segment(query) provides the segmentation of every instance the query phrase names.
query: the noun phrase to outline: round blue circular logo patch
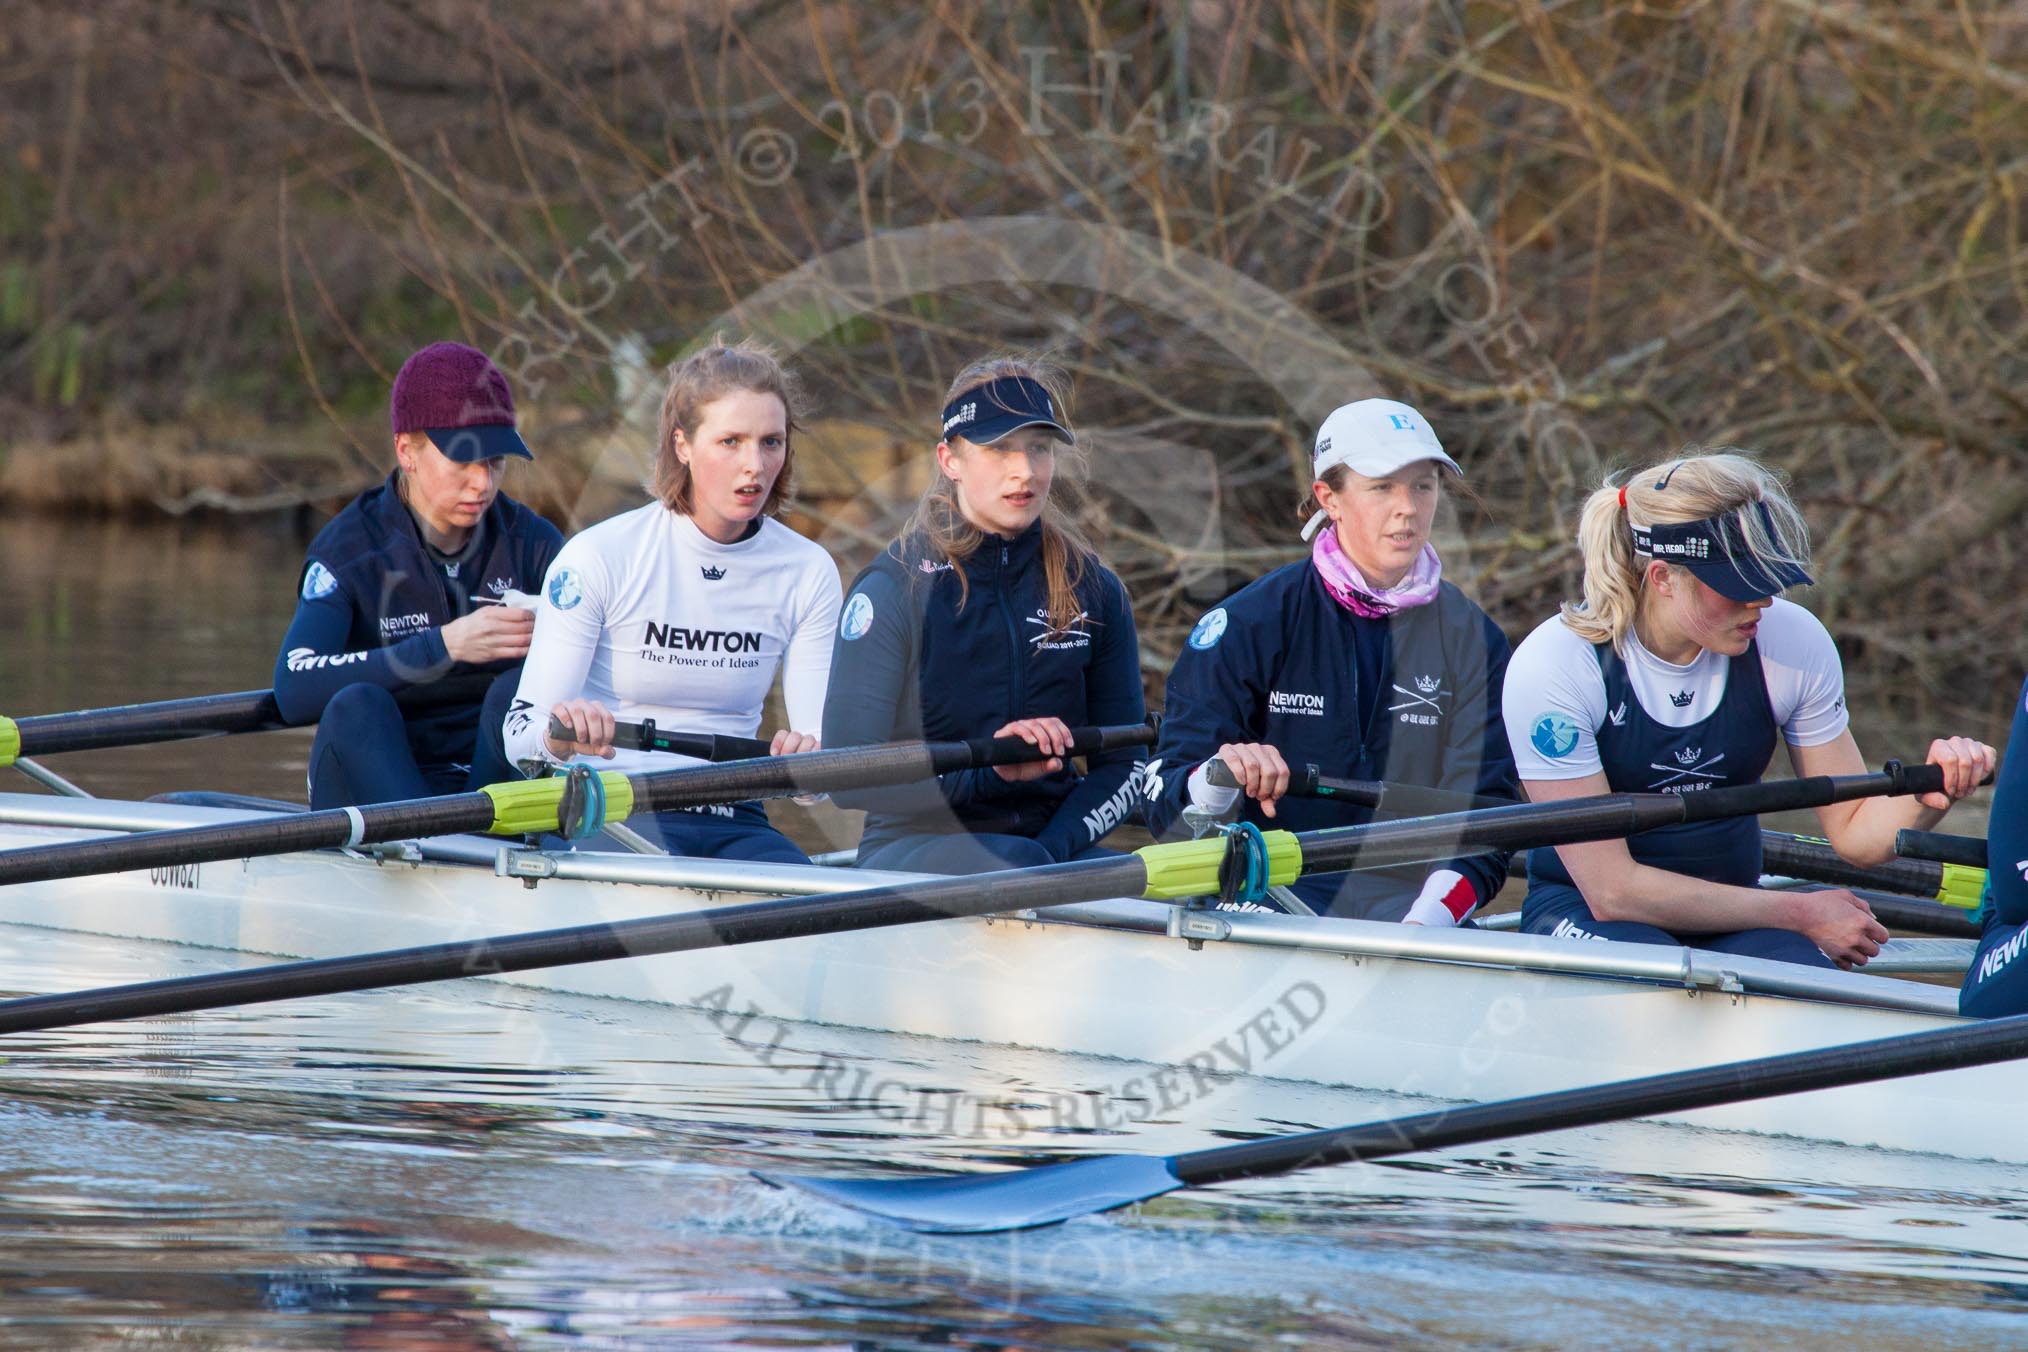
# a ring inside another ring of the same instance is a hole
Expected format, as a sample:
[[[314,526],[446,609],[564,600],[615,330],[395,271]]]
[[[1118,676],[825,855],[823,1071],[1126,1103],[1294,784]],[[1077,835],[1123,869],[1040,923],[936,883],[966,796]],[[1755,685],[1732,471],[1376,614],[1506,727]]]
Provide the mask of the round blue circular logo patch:
[[[864,593],[854,593],[847,603],[841,615],[839,631],[842,638],[848,641],[860,639],[870,630],[874,617],[874,605]]]
[[[1221,606],[1205,614],[1194,627],[1188,639],[1190,647],[1202,651],[1214,647],[1221,639],[1228,626],[1228,615]]]
[[[1561,712],[1544,712],[1533,721],[1529,734],[1531,745],[1545,758],[1560,759],[1569,755],[1577,746],[1579,739],[1579,729],[1575,720]]]
[[[566,611],[577,606],[583,599],[582,586],[573,569],[565,568],[558,570],[550,577],[547,588],[548,599],[557,610]]]

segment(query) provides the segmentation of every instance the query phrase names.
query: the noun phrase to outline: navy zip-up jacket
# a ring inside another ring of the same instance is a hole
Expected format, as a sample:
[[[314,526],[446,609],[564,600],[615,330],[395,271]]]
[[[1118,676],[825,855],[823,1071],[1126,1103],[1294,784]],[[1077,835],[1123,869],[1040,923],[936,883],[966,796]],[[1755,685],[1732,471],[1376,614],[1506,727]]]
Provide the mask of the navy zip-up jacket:
[[[1511,647],[1498,625],[1448,581],[1433,601],[1378,621],[1353,615],[1332,598],[1310,560],[1302,560],[1265,575],[1205,614],[1189,636],[1169,679],[1160,741],[1144,776],[1144,816],[1153,834],[1178,836],[1190,773],[1228,743],[1273,744],[1294,770],[1313,762],[1329,777],[1400,782],[1519,801],[1520,794],[1501,715],[1501,687]],[[1395,920],[1405,913],[1430,870],[1449,867],[1466,877],[1482,903],[1497,893],[1506,875],[1507,855],[1494,854],[1339,877],[1349,894],[1336,900],[1333,911]],[[1268,829],[1308,831],[1369,821],[1371,811],[1339,800],[1283,798],[1269,820],[1252,799],[1242,799],[1241,818]]]
[[[962,564],[969,587],[961,606],[958,570],[917,535],[895,542],[854,579],[843,606],[825,706],[822,739],[827,748],[916,739],[945,740],[985,737],[1018,718],[1055,716],[1070,726],[1135,724],[1145,719],[1136,630],[1128,595],[1118,577],[1095,560],[1089,563],[1076,593],[1084,615],[1063,630],[1050,626],[1039,523],[1011,540],[992,535]],[[988,767],[944,775],[937,782],[832,794],[839,806],[867,810],[862,850],[900,836],[962,831],[1028,836],[1060,862],[1095,844],[1135,810],[1139,750],[1125,749],[1090,756],[1086,775],[1071,766],[1037,779],[1010,784]]]
[[[442,627],[472,611],[474,596],[498,597],[509,589],[535,593],[563,542],[560,533],[546,519],[502,494],[495,498],[457,559],[442,562],[426,545],[391,476],[347,505],[313,540],[298,580],[299,603],[274,667],[273,686],[278,709],[290,724],[314,723],[338,690],[361,681],[395,691],[404,708],[410,747],[424,773],[471,762],[486,680],[516,665],[516,659],[483,664],[453,663],[443,642]]]

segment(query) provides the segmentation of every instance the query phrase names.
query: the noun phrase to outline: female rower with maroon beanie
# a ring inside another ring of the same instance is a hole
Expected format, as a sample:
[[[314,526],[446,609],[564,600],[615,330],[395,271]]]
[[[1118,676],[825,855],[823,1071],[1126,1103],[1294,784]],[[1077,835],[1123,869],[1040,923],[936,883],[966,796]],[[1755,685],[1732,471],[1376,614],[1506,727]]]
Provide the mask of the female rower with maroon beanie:
[[[514,777],[501,752],[498,731],[533,631],[532,594],[563,543],[556,527],[499,491],[508,458],[534,458],[517,430],[513,397],[503,374],[482,352],[462,344],[439,341],[411,355],[395,378],[390,408],[396,466],[385,481],[348,504],[313,540],[298,580],[299,602],[276,661],[272,687],[286,722],[319,724],[309,760],[310,801],[315,808],[393,801],[463,791]]]

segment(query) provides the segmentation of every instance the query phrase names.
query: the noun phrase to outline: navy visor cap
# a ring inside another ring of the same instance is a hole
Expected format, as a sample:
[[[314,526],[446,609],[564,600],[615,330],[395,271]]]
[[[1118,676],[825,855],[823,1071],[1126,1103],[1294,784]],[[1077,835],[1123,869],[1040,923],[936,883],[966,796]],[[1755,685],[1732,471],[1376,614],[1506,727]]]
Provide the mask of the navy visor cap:
[[[1076,437],[1060,422],[1048,391],[1036,380],[1020,376],[999,378],[960,394],[943,410],[942,435],[945,440],[960,437],[975,444],[990,445],[1012,432],[1029,426],[1045,426],[1057,440],[1074,446]]]
[[[1700,581],[1729,600],[1742,603],[1778,595],[1790,587],[1814,584],[1814,577],[1794,562],[1757,560],[1748,548],[1741,512],[1737,511],[1693,522],[1632,526],[1637,553],[1687,568]],[[1752,509],[1758,513],[1767,538],[1777,538],[1772,515],[1765,503],[1755,502]]]
[[[467,463],[509,456],[533,460],[533,455],[514,425],[481,424],[461,427],[424,429],[430,440],[443,455],[454,461]]]

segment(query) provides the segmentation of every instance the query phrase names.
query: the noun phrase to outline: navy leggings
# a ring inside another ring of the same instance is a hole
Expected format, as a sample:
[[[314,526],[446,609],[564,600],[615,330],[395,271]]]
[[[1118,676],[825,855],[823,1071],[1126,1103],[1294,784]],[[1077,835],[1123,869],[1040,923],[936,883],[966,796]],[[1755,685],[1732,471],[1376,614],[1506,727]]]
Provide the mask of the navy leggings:
[[[733,859],[772,863],[809,864],[809,857],[790,840],[770,825],[764,810],[756,801],[686,810],[671,810],[629,819],[626,824],[675,855],[697,858]]]
[[[1522,932],[1563,937],[1680,946],[1835,969],[1837,965],[1801,933],[1781,928],[1761,928],[1725,933],[1679,935],[1646,923],[1619,921],[1609,922],[1596,919],[1578,889],[1558,883],[1531,883],[1523,904]]]
[[[504,755],[502,727],[520,676],[518,667],[494,679],[482,701],[471,764],[419,766],[409,744],[405,719],[392,691],[362,682],[344,687],[333,696],[321,715],[309,758],[310,806],[319,810],[466,792],[519,777]]]
[[[1035,840],[1020,835],[956,833],[906,835],[874,843],[862,843],[856,860],[859,867],[898,871],[953,875],[965,875],[1059,863]],[[1072,857],[1077,860],[1111,857],[1119,852],[1092,846]]]
[[[1960,1013],[1969,1017],[1992,1018],[2028,1013],[2028,960],[2023,959],[2028,950],[2028,924],[2007,925],[1989,920],[1965,977],[1960,993]]]

